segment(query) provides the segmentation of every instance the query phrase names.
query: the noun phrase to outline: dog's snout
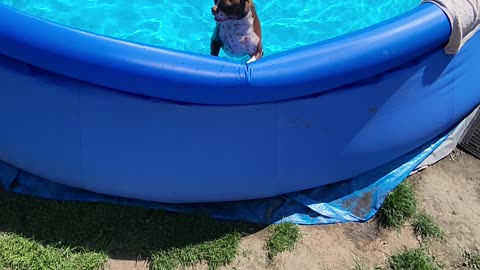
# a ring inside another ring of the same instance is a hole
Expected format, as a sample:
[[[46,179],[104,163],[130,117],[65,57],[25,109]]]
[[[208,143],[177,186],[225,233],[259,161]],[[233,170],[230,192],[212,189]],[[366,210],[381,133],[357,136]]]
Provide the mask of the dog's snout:
[[[218,7],[219,6],[215,5],[211,8],[212,14],[214,14],[214,15],[218,13]]]

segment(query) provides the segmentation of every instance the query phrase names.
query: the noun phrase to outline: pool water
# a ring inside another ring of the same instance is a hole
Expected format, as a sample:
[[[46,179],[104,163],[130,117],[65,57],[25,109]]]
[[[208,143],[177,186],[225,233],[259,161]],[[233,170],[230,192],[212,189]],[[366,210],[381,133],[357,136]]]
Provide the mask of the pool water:
[[[213,0],[179,0],[175,1],[159,0],[0,0],[0,2],[31,14],[75,28],[135,42],[157,46],[204,54],[209,54],[210,39],[215,23],[210,12],[210,8],[213,4]],[[420,0],[297,0],[290,1],[280,0],[255,0],[258,15],[262,24],[263,42],[266,55],[283,51],[334,37],[366,27],[401,14],[418,6]]]

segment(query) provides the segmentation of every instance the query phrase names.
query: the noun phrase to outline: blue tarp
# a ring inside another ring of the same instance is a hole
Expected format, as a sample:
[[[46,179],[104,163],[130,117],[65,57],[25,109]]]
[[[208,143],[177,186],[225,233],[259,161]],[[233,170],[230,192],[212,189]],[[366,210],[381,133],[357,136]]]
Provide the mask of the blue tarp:
[[[441,145],[449,136],[452,132],[448,133],[393,161],[352,179],[300,192],[296,192],[270,198],[233,202],[190,204],[168,204],[129,199],[104,195],[66,186],[42,179],[3,162],[0,162],[0,184],[8,191],[57,200],[68,200],[111,203],[149,208],[163,209],[169,211],[206,214],[215,218],[229,220],[238,220],[257,223],[271,224],[288,221],[298,224],[306,224],[311,225],[366,221],[373,217],[381,206],[386,196],[412,172],[415,168]]]

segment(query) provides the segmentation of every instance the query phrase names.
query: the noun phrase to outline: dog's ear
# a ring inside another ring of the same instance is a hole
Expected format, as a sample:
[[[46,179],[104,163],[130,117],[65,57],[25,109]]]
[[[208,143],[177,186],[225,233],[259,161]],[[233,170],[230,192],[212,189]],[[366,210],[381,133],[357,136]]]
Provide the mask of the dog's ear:
[[[246,3],[249,1],[247,0],[241,0],[240,3],[240,5],[241,9],[245,11],[246,9]]]
[[[251,0],[243,0],[244,2],[245,11],[248,12],[248,11],[253,5],[253,1]]]

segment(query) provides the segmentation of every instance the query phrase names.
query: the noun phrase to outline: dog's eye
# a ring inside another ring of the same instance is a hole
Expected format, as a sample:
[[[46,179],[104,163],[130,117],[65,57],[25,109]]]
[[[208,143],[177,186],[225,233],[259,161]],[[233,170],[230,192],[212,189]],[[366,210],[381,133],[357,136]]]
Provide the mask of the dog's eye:
[[[229,12],[230,14],[230,10],[228,10],[232,7],[227,6],[222,2],[221,2],[217,4],[217,7],[223,12],[228,14]]]

